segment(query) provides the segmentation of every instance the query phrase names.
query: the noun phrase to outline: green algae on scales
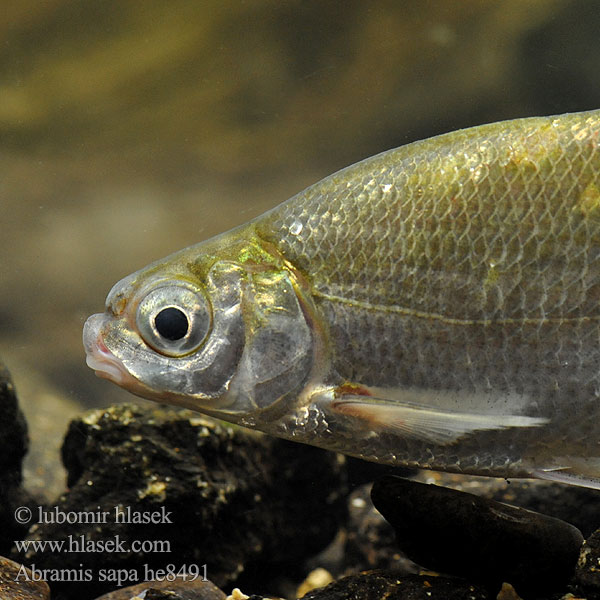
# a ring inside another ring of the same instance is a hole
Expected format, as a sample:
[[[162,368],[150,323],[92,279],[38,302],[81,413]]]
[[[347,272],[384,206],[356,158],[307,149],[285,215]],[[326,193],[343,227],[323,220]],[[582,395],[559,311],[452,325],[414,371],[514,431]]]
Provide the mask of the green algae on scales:
[[[88,363],[99,374],[138,395],[179,405],[272,434],[382,463],[505,477],[536,477],[600,488],[600,110],[552,117],[519,119],[458,131],[385,152],[334,174],[245,225],[178,252],[121,280],[108,295],[105,313],[90,316],[83,331]]]

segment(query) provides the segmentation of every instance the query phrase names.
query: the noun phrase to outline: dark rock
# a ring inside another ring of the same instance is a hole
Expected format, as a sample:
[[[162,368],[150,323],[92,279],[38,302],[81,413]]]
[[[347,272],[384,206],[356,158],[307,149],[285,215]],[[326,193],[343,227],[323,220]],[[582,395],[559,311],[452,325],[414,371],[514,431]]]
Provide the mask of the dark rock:
[[[15,510],[21,506],[26,506],[33,510],[35,502],[21,487],[22,476],[21,471],[23,459],[27,451],[28,445],[27,425],[18,404],[13,384],[10,375],[4,366],[0,362],[0,555],[8,554],[15,539],[21,539],[27,532],[29,525],[20,523],[15,519]]]
[[[346,600],[350,599],[369,600],[483,600],[491,599],[483,589],[459,579],[436,576],[424,576],[416,575],[400,576],[396,574],[383,571],[375,571],[346,577],[323,588],[312,591],[302,597],[302,600]]]
[[[433,483],[524,508],[561,519],[575,526],[587,537],[600,526],[600,490],[531,479],[507,479],[471,476],[440,472],[422,471],[410,479],[427,483]]]
[[[28,447],[27,426],[23,414],[19,408],[13,384],[8,370],[0,363],[0,490],[6,487],[14,487],[20,485],[22,477],[21,473],[22,463]]]
[[[179,578],[174,581],[162,581],[146,582],[131,586],[107,593],[97,598],[96,600],[130,600],[135,597],[141,597],[145,600],[223,600],[227,597],[222,591],[211,582],[198,579],[191,581],[186,581]]]
[[[319,551],[332,539],[345,512],[342,462],[334,454],[220,425],[191,411],[153,410],[127,405],[93,412],[71,423],[63,447],[63,459],[68,471],[69,492],[59,500],[55,513],[68,514],[87,512],[105,515],[104,522],[87,522],[77,517],[73,523],[44,522],[31,527],[29,540],[73,540],[86,546],[70,553],[28,552],[21,559],[45,569],[85,568],[91,575],[90,582],[52,583],[58,590],[68,589],[69,594],[108,591],[117,586],[114,569],[129,569],[121,584],[133,584],[147,579],[144,570],[174,565],[176,570],[187,565],[206,565],[207,575],[220,588],[238,580],[243,572],[245,582],[263,582],[287,560],[286,570],[297,569],[306,557]],[[115,523],[115,506],[134,515],[157,515],[155,523]],[[112,552],[100,552],[101,544],[114,544],[117,539],[123,544]],[[129,553],[129,544],[144,539],[149,546]],[[169,554],[165,554],[161,544],[168,544]],[[102,568],[105,581],[99,577]]]
[[[598,530],[587,539],[582,547],[576,569],[574,581],[575,585],[583,591],[586,596],[591,600],[600,599],[600,530]]]
[[[503,490],[499,490],[491,495],[492,499],[529,509],[540,513],[558,518],[571,524],[581,530],[585,538],[600,527],[600,490],[534,480],[514,480]]]
[[[0,487],[0,553],[9,554],[15,540],[20,540],[27,536],[31,521],[28,519],[28,515],[35,515],[39,505],[35,499],[26,491],[19,487]]]
[[[573,572],[583,537],[576,528],[558,519],[454,490],[391,477],[386,477],[374,484],[371,495],[375,505],[395,528],[400,548],[414,561],[425,567],[463,577],[497,590],[503,582],[510,582],[521,595],[530,592],[538,594],[559,589],[566,584]]]
[[[22,565],[0,556],[0,598],[3,600],[50,600],[50,590],[48,585],[45,581],[41,580],[33,572]]]

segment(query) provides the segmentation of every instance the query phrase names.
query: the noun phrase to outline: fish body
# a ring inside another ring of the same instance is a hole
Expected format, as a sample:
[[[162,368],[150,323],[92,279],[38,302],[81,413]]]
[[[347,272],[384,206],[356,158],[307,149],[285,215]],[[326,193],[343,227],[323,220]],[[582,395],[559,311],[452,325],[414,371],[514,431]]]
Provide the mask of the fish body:
[[[89,365],[101,375],[140,395],[184,406],[272,434],[382,463],[505,477],[539,477],[599,488],[600,482],[600,110],[552,117],[526,118],[462,130],[390,150],[335,173],[249,223],[158,261],[117,283],[107,297],[106,312],[89,318],[83,332]]]

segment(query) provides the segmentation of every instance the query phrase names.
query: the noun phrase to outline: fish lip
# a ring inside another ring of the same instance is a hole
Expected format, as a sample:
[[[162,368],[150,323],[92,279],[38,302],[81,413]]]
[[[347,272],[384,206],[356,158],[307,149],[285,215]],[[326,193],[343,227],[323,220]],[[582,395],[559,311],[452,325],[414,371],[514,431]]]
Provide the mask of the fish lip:
[[[95,371],[95,374],[99,377],[110,380],[120,386],[127,388],[138,383],[136,379],[128,372],[122,362],[108,349],[103,340],[102,333],[105,322],[108,317],[104,314],[94,314],[88,318],[84,326],[83,333],[83,343],[86,354],[86,364]]]

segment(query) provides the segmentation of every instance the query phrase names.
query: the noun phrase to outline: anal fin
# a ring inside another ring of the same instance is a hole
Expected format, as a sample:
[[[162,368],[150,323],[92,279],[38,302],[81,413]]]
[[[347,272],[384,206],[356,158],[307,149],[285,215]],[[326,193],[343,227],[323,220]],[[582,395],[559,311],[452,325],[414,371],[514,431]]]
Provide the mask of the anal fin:
[[[568,457],[557,457],[552,460],[557,466],[543,468],[536,468],[531,471],[531,475],[537,478],[553,482],[562,483],[600,490],[600,458],[596,457],[591,458],[567,456]]]

